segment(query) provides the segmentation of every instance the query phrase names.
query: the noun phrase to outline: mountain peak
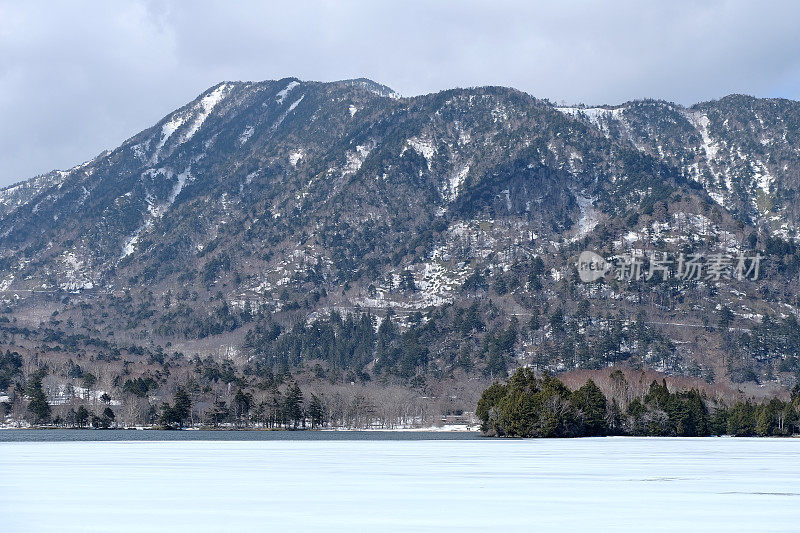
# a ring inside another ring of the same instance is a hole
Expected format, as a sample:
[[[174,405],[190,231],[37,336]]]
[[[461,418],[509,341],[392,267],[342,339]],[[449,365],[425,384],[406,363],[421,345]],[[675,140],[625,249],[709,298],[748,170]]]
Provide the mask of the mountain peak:
[[[401,96],[389,87],[366,78],[353,79],[342,80],[337,83],[364,88],[379,96],[393,98],[398,98]]]

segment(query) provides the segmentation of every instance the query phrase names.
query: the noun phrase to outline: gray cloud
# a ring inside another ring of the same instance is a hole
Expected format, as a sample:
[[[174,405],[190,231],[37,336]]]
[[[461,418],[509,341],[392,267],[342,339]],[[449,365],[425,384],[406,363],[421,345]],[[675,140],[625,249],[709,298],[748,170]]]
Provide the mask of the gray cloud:
[[[688,104],[737,92],[765,96],[800,97],[800,43],[795,26],[800,17],[800,4],[794,2],[704,1],[641,2],[637,1],[546,2],[514,1],[407,1],[211,2],[123,0],[112,2],[16,2],[0,0],[0,186],[53,169],[70,167],[120,143],[220,80],[261,80],[293,76],[324,81],[366,76],[409,96],[456,86],[508,85],[558,102],[615,103],[648,96]]]

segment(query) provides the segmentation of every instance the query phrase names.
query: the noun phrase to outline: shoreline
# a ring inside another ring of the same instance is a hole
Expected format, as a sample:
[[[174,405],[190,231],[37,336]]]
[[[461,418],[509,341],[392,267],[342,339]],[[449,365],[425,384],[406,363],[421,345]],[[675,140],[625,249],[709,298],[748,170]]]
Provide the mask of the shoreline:
[[[407,432],[454,433],[480,433],[479,428],[465,425],[447,425],[443,426],[388,428],[348,428],[344,427],[328,428],[247,428],[225,427],[202,427],[168,428],[155,426],[151,427],[108,428],[36,426],[22,427],[0,427],[0,431],[62,431],[66,430],[75,431],[119,432],[130,431],[158,431],[181,432],[207,431],[256,432],[361,432],[365,433],[384,432],[400,433]]]

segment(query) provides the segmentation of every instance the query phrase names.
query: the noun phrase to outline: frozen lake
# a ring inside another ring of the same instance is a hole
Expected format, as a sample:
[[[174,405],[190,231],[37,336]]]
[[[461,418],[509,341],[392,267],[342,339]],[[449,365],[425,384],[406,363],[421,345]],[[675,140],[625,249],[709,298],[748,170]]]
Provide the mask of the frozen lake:
[[[365,440],[281,440],[0,442],[0,531],[133,531],[474,531],[572,530],[577,531],[797,531],[800,527],[800,439],[708,439],[618,438],[559,440],[455,440],[445,437],[434,440],[386,440],[378,436]]]

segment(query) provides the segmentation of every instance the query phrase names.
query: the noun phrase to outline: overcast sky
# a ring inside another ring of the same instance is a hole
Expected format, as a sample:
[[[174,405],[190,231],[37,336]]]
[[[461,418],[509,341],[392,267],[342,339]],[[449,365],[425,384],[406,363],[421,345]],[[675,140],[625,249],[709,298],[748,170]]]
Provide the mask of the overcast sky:
[[[601,104],[652,96],[689,105],[735,92],[800,99],[800,2],[692,1],[643,2],[639,1],[554,2],[512,1],[409,1],[157,2],[128,0],[72,2],[0,0],[0,187],[57,168],[66,169],[118,145],[220,80],[261,80],[295,76],[313,81],[368,77],[408,96],[457,86],[506,85],[559,102]]]

